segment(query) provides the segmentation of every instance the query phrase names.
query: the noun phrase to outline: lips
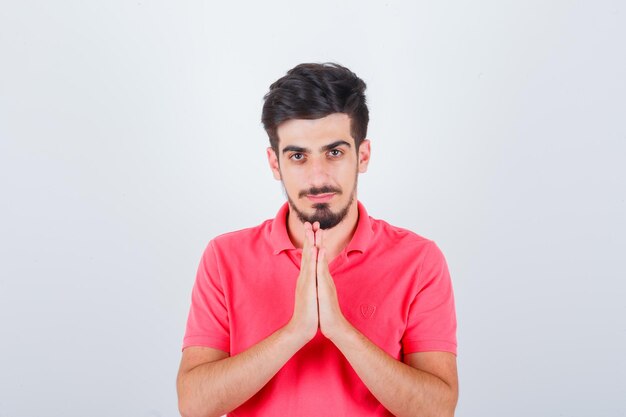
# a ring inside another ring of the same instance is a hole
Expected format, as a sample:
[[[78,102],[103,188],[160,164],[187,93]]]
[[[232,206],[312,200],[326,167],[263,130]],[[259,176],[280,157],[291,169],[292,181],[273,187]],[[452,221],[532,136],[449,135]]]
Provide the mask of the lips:
[[[323,194],[319,194],[315,195],[309,194],[308,193],[307,198],[312,202],[318,203],[322,203],[326,202],[330,200],[334,197],[335,193],[327,193]]]

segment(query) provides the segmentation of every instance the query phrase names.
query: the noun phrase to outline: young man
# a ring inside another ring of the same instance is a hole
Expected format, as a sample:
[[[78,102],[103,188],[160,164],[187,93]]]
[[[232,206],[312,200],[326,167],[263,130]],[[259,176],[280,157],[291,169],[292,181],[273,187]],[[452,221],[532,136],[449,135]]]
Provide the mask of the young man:
[[[184,417],[219,416],[228,413],[233,416],[453,416],[458,396],[456,361],[456,322],[453,293],[445,259],[435,243],[416,234],[370,217],[357,198],[357,175],[366,171],[370,157],[370,142],[366,138],[368,111],[364,97],[365,83],[348,69],[334,64],[299,64],[271,86],[264,103],[262,121],[271,141],[267,154],[273,177],[282,182],[288,199],[275,218],[258,226],[216,237],[208,245],[201,260],[193,291],[177,384],[180,412]]]

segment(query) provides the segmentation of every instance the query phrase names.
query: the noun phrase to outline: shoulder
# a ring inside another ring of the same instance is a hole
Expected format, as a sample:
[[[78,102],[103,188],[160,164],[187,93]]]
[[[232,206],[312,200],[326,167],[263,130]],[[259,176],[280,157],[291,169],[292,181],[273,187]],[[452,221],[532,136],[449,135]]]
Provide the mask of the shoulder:
[[[434,241],[417,233],[405,228],[393,225],[383,220],[374,218],[370,216],[370,222],[372,226],[373,236],[375,242],[387,242],[393,245],[402,244],[416,246],[426,246],[435,245]]]
[[[214,241],[219,244],[230,244],[234,242],[241,242],[242,240],[246,240],[255,239],[263,235],[264,231],[269,230],[270,226],[271,228],[272,218],[264,221],[260,224],[256,226],[252,227],[245,228],[221,234],[213,238],[213,242]]]
[[[235,253],[249,253],[248,251],[257,249],[268,243],[272,223],[272,219],[269,219],[256,226],[224,233],[214,237],[208,243],[207,249],[212,249],[217,257],[223,254],[227,254],[230,256]]]
[[[383,220],[372,218],[370,215],[370,221],[373,233],[372,238],[372,245],[376,246],[375,252],[379,255],[391,258],[415,265],[419,270],[425,264],[438,264],[445,263],[445,258],[441,250],[435,241],[431,239],[406,228],[393,225]]]

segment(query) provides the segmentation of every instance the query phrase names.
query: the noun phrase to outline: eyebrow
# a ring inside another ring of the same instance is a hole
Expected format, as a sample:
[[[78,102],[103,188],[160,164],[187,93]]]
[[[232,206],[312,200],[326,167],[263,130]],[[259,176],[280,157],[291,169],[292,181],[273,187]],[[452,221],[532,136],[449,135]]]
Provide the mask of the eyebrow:
[[[350,143],[344,140],[338,140],[320,148],[320,151],[324,152],[343,145],[347,146],[349,148],[351,147]],[[284,154],[288,152],[311,153],[310,149],[296,146],[290,145],[283,148],[282,153]]]

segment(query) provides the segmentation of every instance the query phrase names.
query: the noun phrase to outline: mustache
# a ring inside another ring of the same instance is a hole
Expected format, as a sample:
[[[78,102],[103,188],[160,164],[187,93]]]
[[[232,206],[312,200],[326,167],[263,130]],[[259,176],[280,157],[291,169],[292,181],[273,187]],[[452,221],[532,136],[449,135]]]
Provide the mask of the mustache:
[[[301,198],[306,196],[309,195],[315,195],[331,193],[335,193],[340,194],[342,193],[340,189],[334,187],[328,186],[324,186],[320,187],[313,187],[307,190],[300,191],[298,196]]]

